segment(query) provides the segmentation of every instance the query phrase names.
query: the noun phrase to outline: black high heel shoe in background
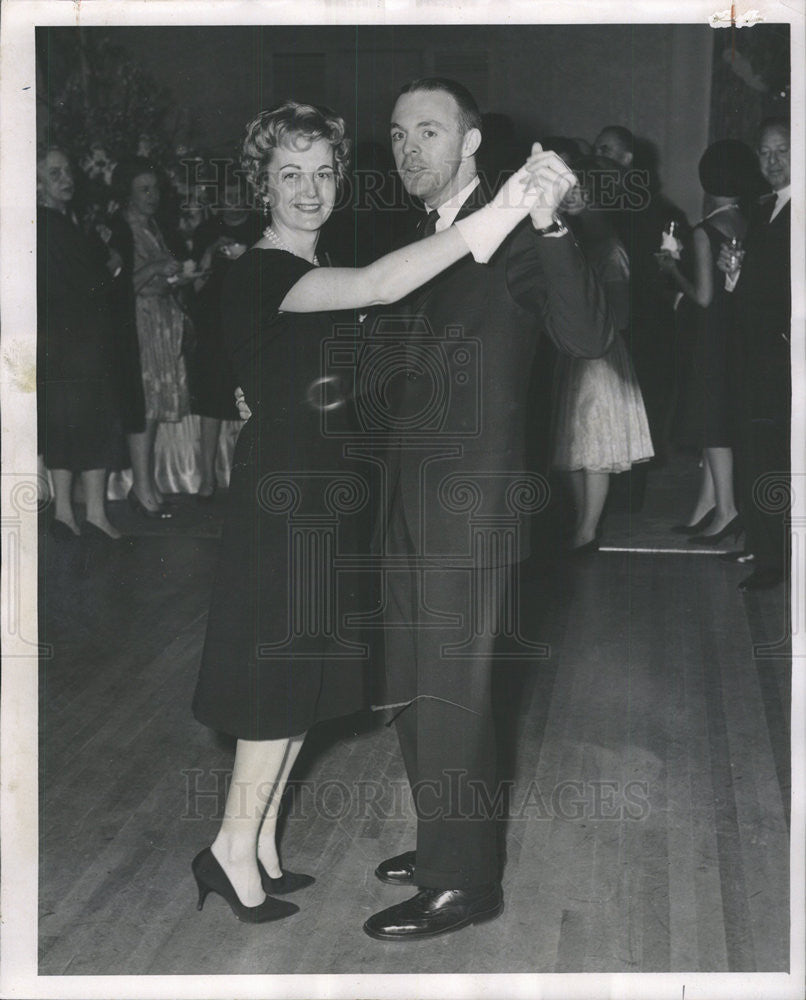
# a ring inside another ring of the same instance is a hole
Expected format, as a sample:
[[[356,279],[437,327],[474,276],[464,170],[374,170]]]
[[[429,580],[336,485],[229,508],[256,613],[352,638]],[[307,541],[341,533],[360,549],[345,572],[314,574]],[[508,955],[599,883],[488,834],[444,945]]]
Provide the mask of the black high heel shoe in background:
[[[263,903],[252,907],[245,906],[240,900],[224,870],[209,848],[205,848],[193,859],[192,869],[199,891],[197,910],[202,910],[207,895],[211,892],[215,892],[227,902],[238,919],[248,923],[262,923],[284,918],[299,911],[299,907],[294,904],[271,898],[265,899]]]
[[[600,545],[598,537],[594,537],[593,539],[581,545],[567,549],[566,554],[571,557],[577,557],[597,553]]]
[[[270,877],[259,859],[257,863],[261,879],[262,888],[267,894],[276,895],[285,895],[303,888],[307,887],[315,882],[315,877],[306,874],[296,873],[284,870],[282,875],[277,878]]]
[[[172,513],[166,510],[161,506],[155,510],[146,507],[139,498],[132,487],[128,494],[128,502],[134,511],[150,519],[169,519],[173,516]]]
[[[80,536],[76,533],[63,521],[54,518],[48,525],[48,532],[53,539],[59,542],[70,542],[77,541]]]
[[[126,541],[127,536],[123,535],[116,537],[110,535],[92,522],[87,520],[82,524],[81,531],[81,536],[86,539],[104,544],[108,544],[119,547]]]
[[[727,537],[732,535],[735,544],[744,531],[740,515],[737,515],[718,532],[714,534],[705,535],[701,534],[693,536],[689,538],[689,543],[697,545],[701,545],[712,546],[717,544]]]
[[[677,534],[697,535],[712,522],[717,509],[713,507],[700,519],[694,525],[678,524],[671,527],[670,532]]]

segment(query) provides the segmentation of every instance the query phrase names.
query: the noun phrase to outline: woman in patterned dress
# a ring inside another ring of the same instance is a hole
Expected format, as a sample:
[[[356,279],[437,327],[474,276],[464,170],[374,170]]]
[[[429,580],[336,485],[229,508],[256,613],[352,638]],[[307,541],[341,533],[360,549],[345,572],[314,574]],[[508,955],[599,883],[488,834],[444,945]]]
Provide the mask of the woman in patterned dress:
[[[618,332],[609,351],[599,359],[584,359],[559,355],[555,378],[553,467],[566,473],[576,513],[570,548],[575,554],[597,550],[599,525],[609,490],[611,473],[627,471],[634,464],[652,458],[653,450],[644,404],[623,335],[629,328],[630,275],[628,257],[606,212],[596,200],[597,179],[613,172],[601,158],[588,157],[578,161],[574,168],[581,183],[568,194],[563,207],[594,271],[605,289]]]
[[[134,481],[128,500],[135,510],[151,518],[170,517],[154,477],[154,445],[159,422],[180,422],[189,412],[189,389],[182,347],[187,318],[177,296],[177,288],[182,282],[182,265],[170,248],[156,218],[160,203],[160,188],[157,170],[148,160],[137,158],[118,166],[115,175],[115,185],[123,200],[122,219],[125,223],[123,258],[129,262],[134,295],[136,324],[142,383],[145,401],[145,429],[128,435]]]

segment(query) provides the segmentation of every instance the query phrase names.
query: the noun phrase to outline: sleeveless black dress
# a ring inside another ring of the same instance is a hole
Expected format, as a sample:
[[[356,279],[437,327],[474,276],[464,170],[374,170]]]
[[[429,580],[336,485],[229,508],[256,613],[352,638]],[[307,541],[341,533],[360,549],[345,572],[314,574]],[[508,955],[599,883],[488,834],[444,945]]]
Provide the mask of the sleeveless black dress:
[[[730,447],[732,443],[731,422],[731,405],[729,389],[728,343],[731,314],[729,296],[724,287],[725,275],[713,264],[713,295],[711,304],[705,309],[685,297],[678,308],[677,326],[682,348],[680,397],[673,435],[676,442],[685,448]],[[708,237],[714,263],[726,237],[707,220],[698,225]]]
[[[301,734],[318,720],[349,714],[365,706],[366,651],[344,622],[356,594],[349,573],[340,571],[337,560],[356,554],[361,525],[369,507],[370,491],[360,469],[352,466],[344,454],[345,434],[329,433],[323,417],[321,378],[335,319],[330,313],[281,313],[278,308],[286,293],[313,265],[285,251],[252,249],[232,264],[223,288],[222,311],[229,354],[252,414],[241,431],[234,454],[225,521],[193,711],[197,719],[212,728],[248,740],[269,740]]]

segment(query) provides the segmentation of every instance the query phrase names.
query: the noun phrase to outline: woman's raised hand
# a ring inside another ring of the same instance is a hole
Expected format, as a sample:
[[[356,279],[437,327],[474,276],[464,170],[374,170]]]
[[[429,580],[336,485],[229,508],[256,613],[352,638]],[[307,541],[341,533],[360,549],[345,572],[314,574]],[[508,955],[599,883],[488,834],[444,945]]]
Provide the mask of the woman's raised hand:
[[[544,151],[540,143],[536,141],[532,147],[532,151],[523,168],[529,178],[525,190],[525,195],[529,200],[529,213],[536,228],[543,228],[551,224],[566,195],[578,182],[576,176],[559,156],[551,150]]]
[[[532,153],[524,166],[507,180],[487,206],[454,224],[477,262],[487,262],[506,236],[521,220],[530,214],[537,229],[551,225],[555,213],[566,194],[576,182],[575,176],[555,153],[543,151],[539,143],[534,143]]]
[[[235,401],[241,420],[246,421],[251,417],[251,411],[246,402],[244,392],[240,386],[235,389]]]

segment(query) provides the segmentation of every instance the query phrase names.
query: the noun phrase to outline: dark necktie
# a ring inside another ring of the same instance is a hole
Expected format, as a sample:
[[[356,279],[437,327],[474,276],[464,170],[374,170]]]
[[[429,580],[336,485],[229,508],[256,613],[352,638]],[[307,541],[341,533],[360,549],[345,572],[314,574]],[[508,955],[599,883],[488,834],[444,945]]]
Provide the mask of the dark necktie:
[[[439,211],[435,209],[429,211],[424,219],[421,219],[419,227],[420,231],[420,238],[425,238],[434,234],[436,230],[436,225],[439,218]]]

